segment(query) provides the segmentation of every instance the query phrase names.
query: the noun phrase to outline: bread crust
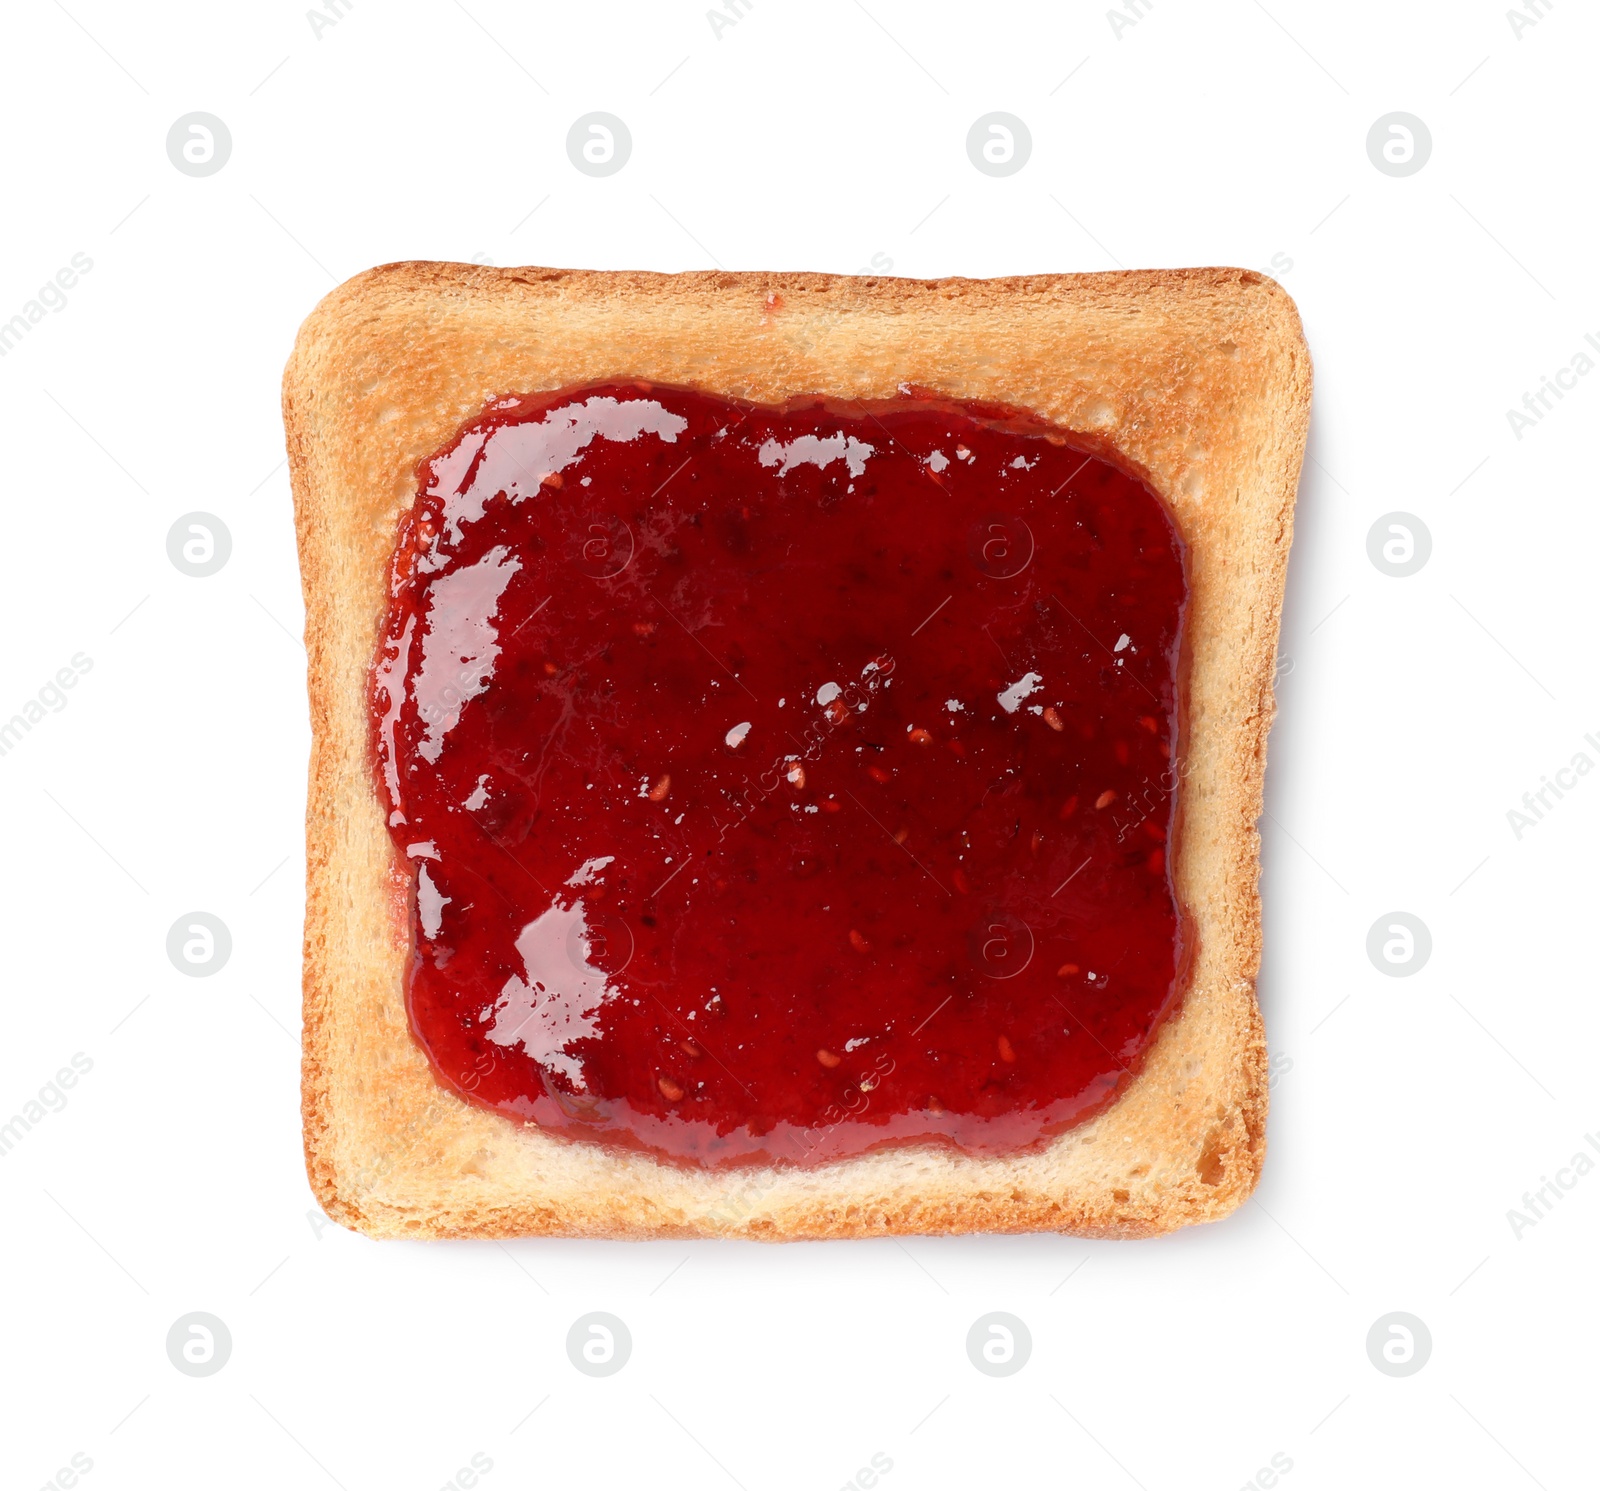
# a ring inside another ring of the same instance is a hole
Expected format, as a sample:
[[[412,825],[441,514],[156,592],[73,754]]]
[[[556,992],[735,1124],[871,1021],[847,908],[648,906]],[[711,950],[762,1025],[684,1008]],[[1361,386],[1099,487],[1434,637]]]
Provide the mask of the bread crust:
[[[1272,279],[1227,268],[921,281],[799,273],[613,273],[417,262],[379,266],[331,291],[302,326],[284,376],[283,403],[304,592],[311,724],[304,973],[303,1116],[308,1177],[330,1217],[374,1237],[729,1236],[771,1240],[923,1233],[1057,1231],[1092,1237],[1144,1237],[1227,1215],[1252,1192],[1265,1157],[1266,1049],[1254,991],[1260,948],[1258,831],[1281,602],[1311,396],[1311,364],[1293,301]],[[410,876],[388,837],[372,775],[367,690],[397,522],[416,496],[416,468],[493,397],[631,377],[772,404],[800,395],[887,399],[904,383],[950,399],[1010,404],[1112,446],[1165,497],[1188,548],[1188,734],[1173,879],[1198,933],[1190,988],[1119,1100],[1095,1118],[1029,1154],[983,1159],[927,1146],[892,1149],[821,1167],[699,1171],[556,1137],[467,1103],[438,1085],[408,1028],[404,998]]]

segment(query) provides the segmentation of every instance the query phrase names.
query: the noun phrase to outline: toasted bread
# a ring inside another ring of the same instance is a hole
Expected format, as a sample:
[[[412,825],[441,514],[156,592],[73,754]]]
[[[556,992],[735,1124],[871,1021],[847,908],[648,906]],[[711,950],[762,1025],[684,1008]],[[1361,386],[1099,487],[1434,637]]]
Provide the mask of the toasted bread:
[[[284,378],[284,411],[305,597],[312,744],[307,821],[303,1115],[308,1176],[328,1215],[373,1237],[726,1236],[773,1240],[923,1233],[1057,1231],[1086,1236],[1142,1237],[1225,1216],[1249,1195],[1262,1169],[1267,1098],[1265,1044],[1254,992],[1260,945],[1258,832],[1280,610],[1310,400],[1311,367],[1294,304],[1275,282],[1250,270],[1221,269],[930,281],[791,273],[601,273],[402,262],[363,273],[328,294],[302,326]],[[927,1146],[893,1147],[829,1165],[700,1170],[551,1134],[464,1101],[440,1085],[407,1026],[410,869],[392,845],[374,782],[368,685],[398,521],[417,496],[417,468],[492,398],[629,377],[771,404],[804,395],[885,399],[907,384],[956,400],[1009,405],[1110,446],[1165,498],[1187,550],[1188,725],[1172,883],[1194,922],[1195,955],[1181,1008],[1160,1029],[1135,1080],[1099,1115],[1030,1152],[990,1159]]]

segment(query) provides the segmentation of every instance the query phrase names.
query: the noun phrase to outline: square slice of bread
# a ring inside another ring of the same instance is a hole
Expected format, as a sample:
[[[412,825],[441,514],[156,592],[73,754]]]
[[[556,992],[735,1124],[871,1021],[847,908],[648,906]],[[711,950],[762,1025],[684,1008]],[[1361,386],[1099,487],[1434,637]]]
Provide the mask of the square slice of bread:
[[[375,1237],[728,1236],[775,1240],[922,1233],[1053,1230],[1087,1236],[1146,1236],[1227,1215],[1251,1193],[1263,1163],[1267,1059],[1254,988],[1259,959],[1258,830],[1281,601],[1310,402],[1311,366],[1294,303],[1274,281],[1252,271],[1221,269],[924,281],[795,273],[602,273],[419,262],[384,265],[329,293],[302,326],[284,377],[284,410],[305,596],[311,723],[304,983],[303,1119],[309,1180],[330,1217]],[[1111,444],[1166,498],[1188,549],[1188,728],[1174,884],[1194,920],[1198,949],[1183,1004],[1154,1039],[1141,1072],[1109,1109],[1032,1153],[979,1159],[936,1147],[900,1147],[821,1167],[698,1171],[560,1138],[466,1103],[438,1084],[408,1027],[402,982],[410,955],[410,873],[390,842],[375,786],[367,693],[398,520],[416,498],[418,466],[493,398],[615,378],[644,379],[772,405],[803,394],[882,400],[908,384],[954,400],[1006,403]]]

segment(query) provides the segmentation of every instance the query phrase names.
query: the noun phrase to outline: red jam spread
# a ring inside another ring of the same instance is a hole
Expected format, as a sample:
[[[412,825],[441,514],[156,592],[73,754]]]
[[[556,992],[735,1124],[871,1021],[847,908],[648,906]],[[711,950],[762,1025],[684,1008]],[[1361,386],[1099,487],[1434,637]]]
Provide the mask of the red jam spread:
[[[621,382],[496,401],[421,469],[420,497],[401,524],[372,686],[378,784],[393,841],[413,872],[409,1022],[441,1082],[461,1096],[548,1131],[696,1166],[823,1163],[887,1145],[941,1143],[973,1155],[1014,1154],[1084,1121],[1116,1098],[1183,992],[1191,938],[1169,871],[1181,726],[1185,570],[1181,543],[1161,499],[1105,449],[1009,411],[924,398],[759,406],[672,387]]]

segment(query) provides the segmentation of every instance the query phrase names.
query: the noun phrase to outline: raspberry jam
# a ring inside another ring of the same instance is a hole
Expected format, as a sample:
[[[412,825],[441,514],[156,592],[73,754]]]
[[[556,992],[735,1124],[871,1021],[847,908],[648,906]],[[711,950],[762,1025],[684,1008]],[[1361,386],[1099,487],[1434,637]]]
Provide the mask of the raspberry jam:
[[[676,388],[620,382],[495,402],[421,469],[420,497],[401,524],[372,686],[378,784],[394,843],[414,871],[407,998],[411,1026],[441,1082],[461,1096],[552,1132],[699,1166],[825,1163],[889,1144],[938,1143],[983,1156],[1023,1151],[1086,1119],[1115,1099],[1183,992],[1190,938],[1167,865],[1175,815],[1186,585],[1182,544],[1159,496],[1087,441],[1004,410],[925,398],[758,406]]]

